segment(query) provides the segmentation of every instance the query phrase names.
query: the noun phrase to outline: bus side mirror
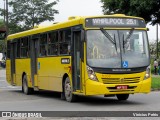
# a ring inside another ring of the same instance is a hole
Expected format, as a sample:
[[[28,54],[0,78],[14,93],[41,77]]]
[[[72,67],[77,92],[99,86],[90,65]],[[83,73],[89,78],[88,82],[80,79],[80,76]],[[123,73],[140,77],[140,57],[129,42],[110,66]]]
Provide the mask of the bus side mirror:
[[[81,30],[81,41],[84,42],[85,40],[85,31],[83,30]]]
[[[147,28],[147,31],[149,31],[149,28]]]

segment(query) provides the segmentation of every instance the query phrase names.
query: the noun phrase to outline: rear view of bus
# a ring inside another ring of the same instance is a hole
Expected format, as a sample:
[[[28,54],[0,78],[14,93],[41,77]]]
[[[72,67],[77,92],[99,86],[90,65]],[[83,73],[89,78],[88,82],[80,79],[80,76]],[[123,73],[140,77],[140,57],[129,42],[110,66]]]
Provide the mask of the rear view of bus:
[[[110,95],[116,95],[119,100],[125,100],[129,98],[129,94],[140,93],[146,93],[150,92],[151,83],[150,68],[150,60],[148,40],[146,27],[145,22],[142,18],[132,17],[117,14],[119,15],[115,15],[106,17],[85,18],[86,36],[86,44],[87,62],[86,60],[87,68],[88,80],[86,80],[86,94],[90,95],[97,94],[104,94],[105,96]]]

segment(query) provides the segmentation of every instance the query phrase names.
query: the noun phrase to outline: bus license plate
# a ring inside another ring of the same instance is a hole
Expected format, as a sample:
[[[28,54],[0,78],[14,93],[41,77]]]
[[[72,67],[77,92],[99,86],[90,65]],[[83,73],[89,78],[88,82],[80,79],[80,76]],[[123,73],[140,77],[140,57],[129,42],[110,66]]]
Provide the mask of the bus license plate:
[[[121,85],[117,86],[117,89],[128,89],[128,86],[124,85]]]

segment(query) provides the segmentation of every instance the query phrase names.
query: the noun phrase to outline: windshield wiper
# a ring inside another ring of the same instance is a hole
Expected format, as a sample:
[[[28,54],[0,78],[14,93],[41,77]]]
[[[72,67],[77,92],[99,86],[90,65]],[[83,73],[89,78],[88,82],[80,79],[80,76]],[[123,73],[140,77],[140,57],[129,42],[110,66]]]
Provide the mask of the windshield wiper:
[[[126,44],[133,33],[134,29],[133,27],[129,32],[129,33],[125,40],[124,39],[124,33],[123,36],[123,50],[125,45]]]
[[[114,40],[105,29],[104,31],[104,28],[100,28],[101,32],[108,38],[111,43],[115,45],[115,46],[117,52],[117,47],[115,37],[115,33],[114,36]]]

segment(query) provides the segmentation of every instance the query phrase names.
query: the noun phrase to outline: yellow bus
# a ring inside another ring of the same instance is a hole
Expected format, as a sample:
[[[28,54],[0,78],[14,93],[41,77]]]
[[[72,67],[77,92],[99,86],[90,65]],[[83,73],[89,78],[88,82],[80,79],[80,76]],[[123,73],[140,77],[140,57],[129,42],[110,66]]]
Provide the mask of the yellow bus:
[[[86,96],[93,95],[104,95],[105,97],[113,95],[117,97],[120,100],[128,100],[129,94],[142,93],[149,93],[151,85],[150,64],[150,58],[146,24],[143,18],[138,17],[128,16],[121,14],[114,14],[112,15],[82,17],[69,17],[68,21],[43,27],[39,27],[22,32],[10,35],[7,38],[7,49],[6,72],[6,77],[9,84],[16,86],[22,86],[22,91],[26,94],[30,94],[35,90],[45,90],[61,92],[61,98],[69,102],[76,100],[76,95],[82,95]]]

